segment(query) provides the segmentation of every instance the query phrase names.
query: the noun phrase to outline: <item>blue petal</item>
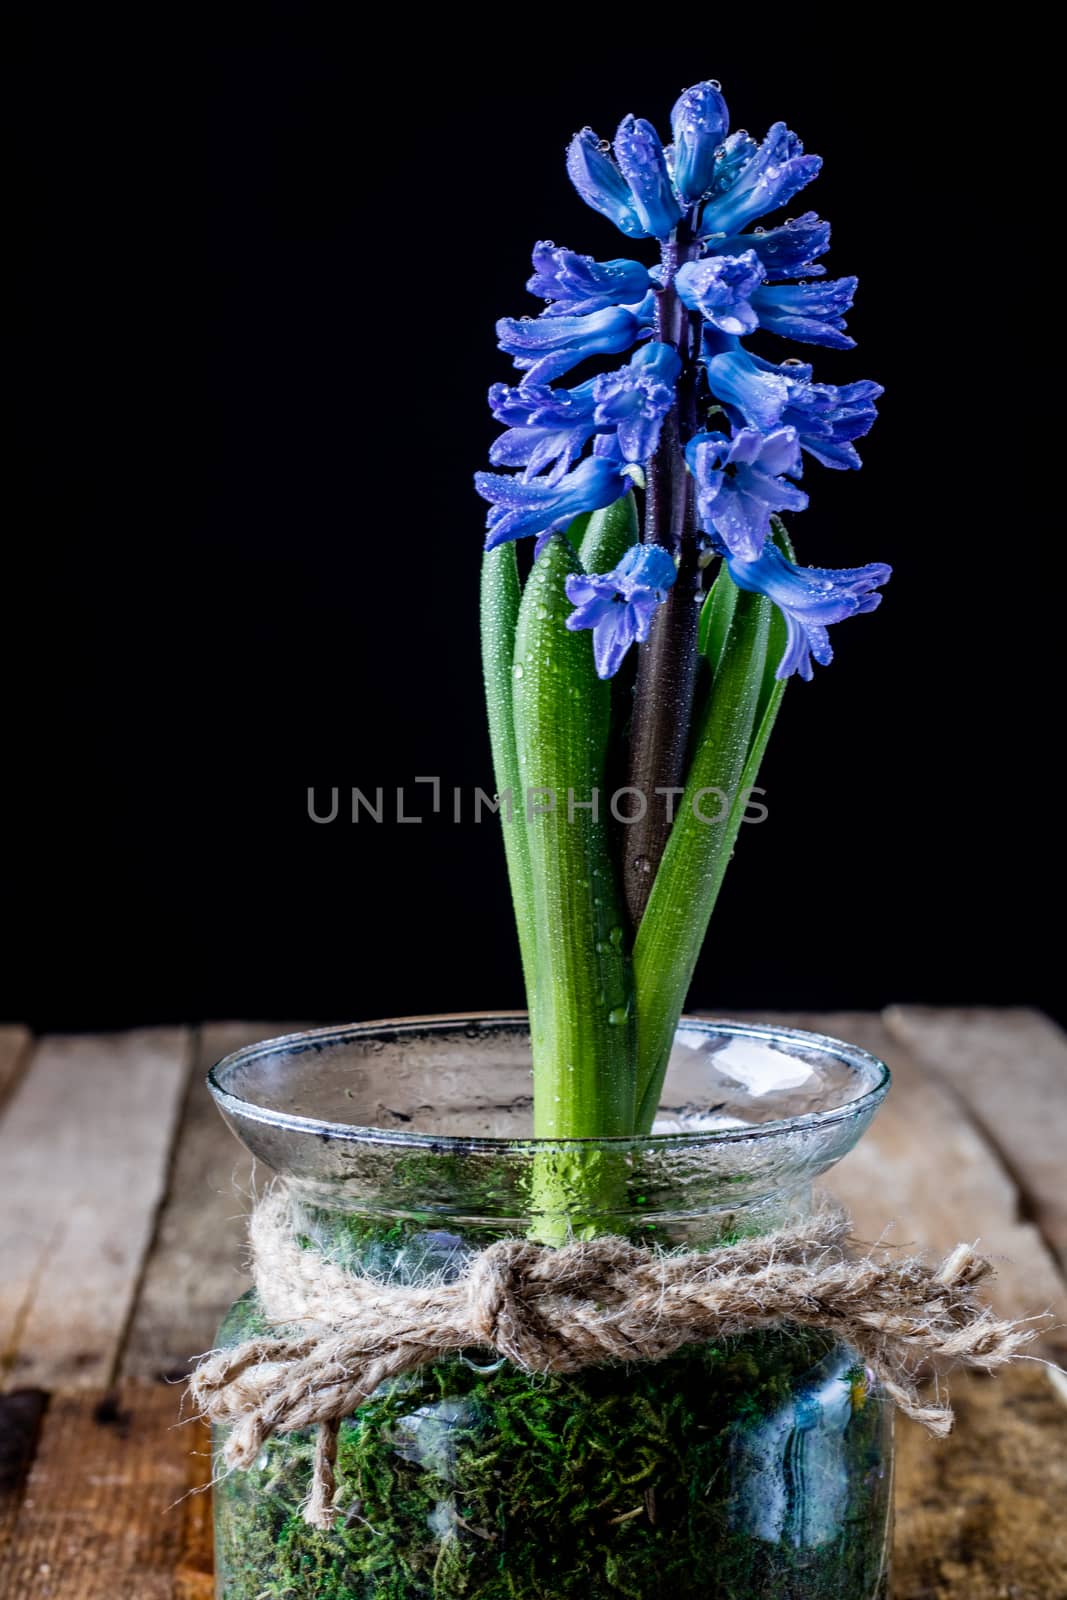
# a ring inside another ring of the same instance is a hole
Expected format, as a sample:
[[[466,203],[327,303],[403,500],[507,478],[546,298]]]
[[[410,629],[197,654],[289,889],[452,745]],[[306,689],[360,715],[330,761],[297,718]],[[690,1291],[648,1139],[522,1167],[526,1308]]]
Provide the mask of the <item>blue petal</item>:
[[[662,422],[674,403],[676,383],[682,364],[674,348],[658,341],[640,348],[626,368],[599,376],[594,382],[596,402],[595,421],[601,427],[615,427],[620,456],[627,462],[646,463],[656,451]]]
[[[591,379],[571,389],[554,389],[549,386],[526,382],[516,387],[499,383],[492,385],[489,392],[490,408],[495,419],[511,426],[543,425],[553,423],[568,425],[592,417],[595,405],[594,392],[595,380]]]
[[[751,298],[761,326],[786,337],[835,348],[852,348],[856,342],[845,333],[845,315],[852,304],[858,281],[854,276],[811,284],[781,285],[759,288]]]
[[[876,420],[877,412],[875,402],[883,392],[882,385],[865,380],[842,386],[811,383],[789,374],[785,377],[790,398],[781,420],[796,429],[802,448],[825,466],[839,470],[858,469],[862,464],[852,441],[865,435]]]
[[[801,141],[782,123],[775,123],[757,150],[747,150],[741,155],[731,150],[724,152],[722,177],[730,176],[726,186],[720,186],[718,171],[712,197],[702,209],[699,231],[702,237],[719,233],[729,235],[737,233],[765,214],[784,204],[817,175],[821,165],[821,157],[804,155]]]
[[[748,423],[767,431],[777,425],[789,400],[789,387],[786,379],[777,368],[759,362],[743,349],[734,349],[709,356],[705,362],[709,387],[716,398],[726,404],[736,407]]]
[[[571,631],[593,628],[612,614],[614,606],[613,592],[604,592],[599,581],[592,582],[586,578],[573,575],[566,580],[568,597],[576,607],[567,617],[565,625]]]
[[[579,513],[603,508],[624,495],[631,486],[631,479],[618,463],[593,455],[556,483],[540,477],[527,481],[516,476],[479,472],[474,475],[477,493],[491,503],[487,519],[488,535],[484,546],[488,551],[507,541],[531,535],[542,535],[565,526]]]
[[[575,608],[566,621],[567,628],[573,631],[592,628],[595,667],[600,678],[613,677],[631,645],[647,638],[656,609],[664,600],[676,577],[675,563],[669,553],[660,546],[639,544],[630,548],[610,573],[573,575],[566,578],[565,590]]]
[[[596,425],[590,421],[570,428],[536,427],[520,427],[508,429],[495,440],[489,452],[492,465],[513,468],[522,467],[527,480],[547,471],[549,481],[554,481],[566,474],[580,456]]]
[[[725,136],[729,121],[727,107],[716,81],[707,81],[687,89],[675,104],[671,116],[673,139],[673,177],[676,190],[686,205],[700,200],[711,185],[717,151]]]
[[[534,273],[527,282],[529,292],[554,303],[543,315],[556,316],[562,313],[577,314],[599,310],[612,305],[629,304],[640,301],[652,286],[648,269],[641,263],[623,258],[602,262],[543,241],[535,245],[532,255]]]
[[[625,553],[610,576],[631,594],[640,589],[669,589],[675,581],[678,572],[671,554],[662,545],[641,543],[633,546]]]
[[[630,116],[625,117],[616,133],[614,148],[619,167],[629,185],[635,207],[645,232],[661,239],[667,238],[681,218],[682,212],[672,189],[663,148],[656,130],[648,121]]]
[[[738,130],[726,138],[720,148],[716,152],[709,198],[714,199],[726,193],[731,189],[741,170],[755,155],[759,147],[754,139],[744,130]]]
[[[756,229],[753,233],[736,235],[714,242],[717,252],[735,254],[752,248],[763,262],[766,278],[773,281],[798,276],[822,276],[826,268],[816,260],[830,247],[830,225],[819,218],[815,212],[808,212],[769,230]]]
[[[500,319],[496,328],[500,347],[514,357],[516,367],[528,372],[528,382],[539,383],[561,376],[590,355],[617,353],[631,347],[640,335],[642,327],[640,315],[626,308],[613,306],[581,316],[564,315],[537,319]]]
[[[720,541],[732,555],[753,561],[761,552],[770,529],[770,516],[775,511],[805,509],[808,496],[781,474],[800,472],[800,450],[796,432],[791,428],[779,428],[766,435],[753,428],[745,428],[729,439],[718,433],[696,435],[686,448],[686,463],[695,480],[698,522],[705,531]]]
[[[587,127],[573,137],[567,151],[566,162],[568,174],[575,188],[586,203],[613,222],[625,234],[632,237],[646,237],[648,231],[642,224],[629,186],[592,130]]]
[[[636,617],[632,606],[624,605],[615,608],[614,613],[604,617],[593,629],[593,648],[595,669],[600,679],[610,679],[618,670],[629,648],[636,638]]]
[[[812,677],[811,656],[820,664],[827,664],[832,656],[826,626],[852,615],[873,611],[883,598],[875,591],[889,579],[892,568],[879,562],[853,569],[800,568],[789,561],[769,540],[757,558],[751,561],[726,553],[727,566],[734,582],[742,589],[767,595],[783,613],[787,623],[787,647],[775,675],[782,679],[797,671],[805,680]]]
[[[709,324],[723,333],[736,336],[754,331],[760,320],[750,300],[764,278],[762,262],[753,250],[737,255],[718,254],[696,261],[684,263],[677,272],[675,282],[680,297],[689,308],[700,313]]]

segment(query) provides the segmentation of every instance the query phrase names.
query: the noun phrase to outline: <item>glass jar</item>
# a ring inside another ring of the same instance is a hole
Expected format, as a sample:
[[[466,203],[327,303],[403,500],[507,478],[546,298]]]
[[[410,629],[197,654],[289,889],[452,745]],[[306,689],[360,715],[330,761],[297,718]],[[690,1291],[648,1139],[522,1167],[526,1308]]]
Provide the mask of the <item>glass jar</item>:
[[[879,1600],[887,1594],[891,1498],[892,1411],[852,1350],[824,1334],[790,1328],[690,1346],[661,1363],[599,1368],[564,1376],[532,1376],[482,1350],[439,1361],[383,1387],[340,1429],[336,1528],[321,1534],[302,1521],[314,1443],[311,1432],[271,1437],[252,1470],[222,1476],[215,1489],[218,1600],[659,1600]],[[318,1030],[242,1049],[215,1067],[208,1081],[226,1121],[254,1155],[287,1180],[304,1246],[399,1284],[456,1277],[473,1251],[500,1237],[611,1233],[663,1247],[707,1248],[789,1223],[810,1209],[812,1180],[850,1150],[888,1089],[888,1069],[868,1053],[825,1037],[780,1028],[686,1019],[679,1029],[653,1134],[600,1141],[534,1141],[526,1019],[515,1016],[415,1019]],[[265,1329],[252,1290],[226,1316],[218,1341],[227,1346]]]

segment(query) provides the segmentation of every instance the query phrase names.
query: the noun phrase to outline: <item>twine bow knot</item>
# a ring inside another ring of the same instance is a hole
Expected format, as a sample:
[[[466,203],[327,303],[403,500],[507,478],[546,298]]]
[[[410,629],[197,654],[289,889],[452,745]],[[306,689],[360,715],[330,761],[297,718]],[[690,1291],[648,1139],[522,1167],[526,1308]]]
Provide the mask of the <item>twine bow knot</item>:
[[[222,1456],[232,1470],[252,1466],[267,1438],[315,1426],[319,1429],[305,1520],[324,1531],[332,1526],[338,1427],[383,1383],[441,1358],[483,1348],[530,1372],[565,1373],[611,1363],[663,1360],[689,1343],[790,1323],[826,1331],[852,1344],[897,1407],[938,1435],[950,1431],[953,1416],[948,1404],[923,1402],[915,1374],[924,1362],[956,1363],[991,1371],[1014,1358],[1038,1330],[996,1318],[975,1292],[992,1265],[969,1245],[959,1245],[938,1268],[917,1258],[867,1254],[853,1260],[845,1251],[849,1219],[839,1207],[826,1202],[794,1226],[705,1252],[653,1252],[611,1235],[554,1249],[526,1240],[501,1240],[472,1255],[463,1275],[451,1281],[412,1286],[385,1282],[349,1271],[296,1242],[285,1189],[277,1188],[258,1203],[250,1228],[256,1286],[265,1317],[286,1331],[209,1354],[194,1371],[189,1388],[198,1413],[230,1428]]]

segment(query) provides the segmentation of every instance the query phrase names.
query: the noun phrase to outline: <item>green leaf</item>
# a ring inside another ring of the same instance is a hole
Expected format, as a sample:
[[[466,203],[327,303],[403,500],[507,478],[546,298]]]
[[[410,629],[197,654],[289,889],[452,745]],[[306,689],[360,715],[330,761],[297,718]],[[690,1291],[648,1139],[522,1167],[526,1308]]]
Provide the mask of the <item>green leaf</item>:
[[[733,588],[731,617],[718,657],[685,788],[633,950],[638,1019],[638,1132],[652,1126],[674,1033],[718,893],[737,838],[747,801],[746,790],[754,781],[785,685],[768,683],[772,614],[776,609],[765,597],[737,590],[724,572],[716,582]]]
[[[757,770],[784,692],[785,680],[776,680],[775,673],[787,647],[787,629],[785,619],[778,607],[772,606],[765,666],[755,718],[755,731],[753,737],[753,750],[759,740],[765,717],[770,712],[770,722],[762,739],[762,746],[756,761]],[[771,515],[771,537],[790,562],[795,560],[794,548],[784,524],[778,516]],[[748,783],[755,783],[755,772]]]
[[[614,568],[626,550],[638,542],[640,536],[634,494],[630,491],[620,499],[589,516],[579,544],[577,540],[575,523],[567,529],[568,538],[578,551],[582,570],[587,573],[606,573]]]
[[[508,873],[529,1006],[532,995],[536,979],[536,925],[531,864],[525,824],[521,780],[514,728],[513,683],[514,649],[521,594],[515,546],[509,542],[483,556],[481,591],[481,631],[483,672],[496,791],[499,798]]]
[[[580,568],[568,540],[557,535],[547,541],[525,587],[517,622],[512,686],[517,757],[526,799],[526,823],[536,927],[537,969],[531,1011],[534,1064],[535,1130],[538,1137],[602,1137],[632,1133],[635,1108],[633,993],[621,898],[608,841],[605,766],[610,720],[610,685],[595,676],[590,633],[569,631],[564,624],[572,608],[564,593],[565,578]]]
[[[738,592],[723,562],[719,572],[704,602],[701,612],[698,634],[698,650],[707,658],[713,674],[717,668],[735,610]]]

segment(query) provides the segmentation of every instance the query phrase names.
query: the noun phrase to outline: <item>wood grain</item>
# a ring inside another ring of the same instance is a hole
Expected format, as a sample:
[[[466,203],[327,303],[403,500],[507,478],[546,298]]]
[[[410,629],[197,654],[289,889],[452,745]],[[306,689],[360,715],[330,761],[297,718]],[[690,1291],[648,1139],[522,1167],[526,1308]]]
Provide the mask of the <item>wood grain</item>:
[[[275,1023],[207,1025],[194,1040],[184,1030],[148,1030],[110,1038],[46,1039],[34,1050],[23,1030],[0,1030],[0,1162],[5,1230],[0,1335],[8,1394],[0,1397],[0,1600],[213,1600],[209,1495],[182,1496],[208,1476],[206,1435],[200,1428],[177,1427],[179,1390],[140,1378],[183,1369],[190,1356],[210,1343],[221,1312],[243,1286],[244,1217],[256,1176],[201,1085],[206,1066],[234,1047],[287,1030]],[[1063,1249],[1063,1133],[1067,1045],[1048,1021],[1028,1012],[948,1012],[909,1007],[890,1011],[779,1018],[855,1041],[890,1061],[895,1087],[868,1134],[826,1181],[850,1207],[860,1236],[877,1237],[891,1224],[890,1241],[940,1252],[976,1236],[1000,1261],[995,1302],[1016,1316],[1048,1305],[1067,1323],[1067,1290],[1051,1243]],[[950,1384],[958,1428],[946,1442],[904,1422],[899,1423],[895,1600],[1067,1600],[1067,1415],[1040,1366],[1026,1365],[991,1380],[959,1375]],[[1052,1335],[1048,1352],[1065,1359],[1063,1331]],[[127,1375],[113,1394],[106,1387],[115,1368]]]
[[[1067,1321],[1067,1286],[1040,1230],[1021,1214],[1018,1188],[989,1141],[969,1117],[955,1094],[919,1063],[875,1014],[842,1013],[803,1018],[801,1026],[816,1027],[860,1045],[889,1062],[894,1085],[869,1130],[845,1160],[822,1181],[850,1208],[858,1237],[876,1239],[885,1233],[890,1243],[944,1254],[961,1240],[976,1241],[996,1261],[997,1275],[990,1292],[993,1303],[1006,1315],[1021,1316],[1050,1311],[1056,1323]],[[1046,1353],[1062,1352],[1063,1332],[1052,1332]]]
[[[933,1069],[953,1089],[997,1151],[1020,1189],[1024,1210],[1041,1231],[1063,1268],[1067,1270],[1067,1037],[1048,1017],[1031,1010],[960,1009],[894,1006],[885,1013],[891,1035],[905,1044],[924,1067]]]
[[[32,1037],[28,1029],[20,1025],[0,1025],[0,1111],[12,1091],[29,1057],[32,1041]]]
[[[42,1421],[48,1401],[47,1395],[38,1390],[23,1390],[0,1396],[0,1571],[3,1565],[22,1502],[25,1484],[35,1454]]]
[[[110,1382],[134,1300],[157,1208],[166,1189],[171,1142],[190,1057],[191,1035],[184,1029],[147,1029],[123,1034],[43,1038],[0,1120],[0,1171],[3,1175],[3,1275],[0,1281],[0,1388],[101,1387]]]
[[[952,1397],[957,1413],[957,1429],[947,1440],[934,1440],[917,1427],[903,1423],[898,1426],[897,1515],[894,1555],[894,1600],[1066,1600],[1067,1579],[1067,1418],[1040,1369],[1028,1364],[991,1379],[970,1375],[953,1380]]]
[[[211,1600],[213,1592],[207,1522],[209,1497],[203,1493],[185,1497],[210,1479],[207,1437],[200,1425],[178,1426],[179,1392],[167,1386],[125,1383],[116,1392],[67,1394],[52,1399],[15,1530],[0,1575],[0,1600]]]
[[[160,1214],[122,1362],[122,1374],[129,1377],[176,1376],[187,1371],[196,1356],[211,1348],[223,1313],[251,1281],[244,1270],[247,1222],[256,1180],[253,1160],[226,1127],[203,1081],[208,1068],[232,1049],[293,1030],[283,1024],[231,1022],[207,1024],[200,1030],[178,1131],[169,1192]]]

